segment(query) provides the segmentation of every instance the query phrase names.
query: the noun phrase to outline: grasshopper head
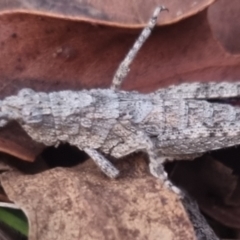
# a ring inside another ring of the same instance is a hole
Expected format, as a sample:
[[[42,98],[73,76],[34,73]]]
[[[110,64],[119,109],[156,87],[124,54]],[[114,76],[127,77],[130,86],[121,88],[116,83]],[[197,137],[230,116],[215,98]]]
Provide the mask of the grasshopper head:
[[[12,120],[18,121],[21,124],[33,124],[41,122],[42,118],[41,117],[41,112],[39,113],[38,107],[38,103],[35,99],[37,95],[33,90],[29,89],[23,89],[16,95],[7,97],[2,101],[0,103],[0,120],[3,123],[0,122],[0,127],[7,123],[4,122],[8,122]]]

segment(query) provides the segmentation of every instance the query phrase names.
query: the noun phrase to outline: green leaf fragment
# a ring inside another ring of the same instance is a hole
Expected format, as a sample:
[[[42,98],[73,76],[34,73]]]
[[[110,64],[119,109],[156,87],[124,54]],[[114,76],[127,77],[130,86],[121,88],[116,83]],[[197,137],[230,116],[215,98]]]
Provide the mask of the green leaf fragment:
[[[13,229],[19,232],[25,236],[28,236],[28,222],[26,217],[24,213],[20,210],[8,208],[2,207],[0,207],[0,222],[2,222]]]

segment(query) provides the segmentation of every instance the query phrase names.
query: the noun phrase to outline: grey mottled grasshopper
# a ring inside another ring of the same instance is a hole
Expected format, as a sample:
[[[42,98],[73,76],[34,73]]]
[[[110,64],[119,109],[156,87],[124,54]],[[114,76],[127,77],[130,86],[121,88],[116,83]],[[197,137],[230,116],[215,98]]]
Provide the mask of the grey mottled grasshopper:
[[[34,140],[49,145],[57,145],[62,142],[67,142],[86,152],[102,170],[105,174],[112,178],[118,177],[119,172],[104,155],[109,155],[120,158],[136,151],[146,151],[149,157],[150,172],[163,181],[176,192],[180,194],[180,190],[173,186],[169,181],[163,167],[163,163],[167,160],[182,159],[192,159],[210,150],[236,145],[240,143],[240,108],[228,104],[212,102],[208,99],[236,97],[240,96],[240,83],[202,83],[184,84],[173,86],[148,94],[143,94],[136,92],[119,91],[119,87],[129,71],[129,66],[144,42],[150,34],[155,25],[159,12],[167,9],[163,6],[156,8],[148,24],[143,30],[140,36],[119,67],[115,75],[110,89],[97,89],[77,91],[64,91],[47,93],[34,91],[30,89],[23,89],[15,96],[8,96],[0,102],[0,126],[4,126],[10,121],[17,121],[30,136]]]

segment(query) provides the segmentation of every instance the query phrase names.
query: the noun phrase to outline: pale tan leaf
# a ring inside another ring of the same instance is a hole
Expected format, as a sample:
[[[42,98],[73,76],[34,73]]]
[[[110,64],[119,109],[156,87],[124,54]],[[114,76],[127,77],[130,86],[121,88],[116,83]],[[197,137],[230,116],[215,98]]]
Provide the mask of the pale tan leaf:
[[[166,240],[195,239],[193,229],[190,223],[181,203],[173,193],[163,188],[162,184],[149,174],[145,161],[138,159],[133,165],[130,160],[122,165],[122,178],[115,180],[110,180],[101,173],[90,160],[85,163],[74,168],[57,168],[34,175],[24,175],[19,172],[14,171],[5,173],[1,176],[1,183],[9,198],[23,209],[29,220],[30,224],[29,240],[49,240],[108,239],[133,239]]]

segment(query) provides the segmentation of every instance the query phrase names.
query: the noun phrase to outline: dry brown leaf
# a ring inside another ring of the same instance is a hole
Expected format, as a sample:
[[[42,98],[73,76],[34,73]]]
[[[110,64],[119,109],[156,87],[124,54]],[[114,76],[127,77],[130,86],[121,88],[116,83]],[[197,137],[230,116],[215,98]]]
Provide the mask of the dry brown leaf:
[[[129,29],[124,29],[95,25],[83,22],[76,22],[42,16],[12,13],[0,15],[1,32],[0,37],[1,60],[0,71],[1,86],[0,93],[1,98],[8,95],[14,94],[24,87],[29,87],[39,91],[50,91],[64,89],[80,90],[86,88],[109,87],[112,78],[119,64],[139,34],[139,30]],[[138,90],[144,92],[149,92],[174,83],[201,81],[230,81],[239,80],[240,72],[240,56],[227,54],[213,37],[210,28],[207,18],[207,12],[204,11],[192,17],[171,26],[156,28],[151,36],[138,55],[132,66],[131,71],[123,85],[126,90]],[[26,134],[22,133],[20,142],[13,130],[9,127],[4,130],[9,133],[7,135],[0,132],[0,142],[9,139],[1,150],[29,161],[33,161],[37,154],[42,150],[43,146],[31,142]],[[159,19],[160,23],[168,13],[164,11]],[[177,1],[169,1],[170,5]],[[22,142],[27,142],[24,146]]]
[[[240,181],[239,177],[233,173],[233,170],[215,159],[214,158],[205,156],[193,162],[184,162],[177,165],[172,176],[175,182],[176,182],[190,193],[197,200],[201,210],[214,219],[218,222],[226,226],[236,229],[240,229],[240,222],[239,218],[240,214]],[[237,165],[239,164],[235,161]],[[230,158],[227,160],[231,160]]]
[[[239,54],[240,52],[240,44],[239,40],[240,30],[240,17],[239,19],[240,11],[240,4],[239,0],[230,0],[232,1],[224,0],[219,0],[209,8],[208,15],[209,20],[214,36],[222,43],[226,50],[234,54]]]
[[[1,16],[0,20],[2,33],[0,37],[2,63],[0,67],[0,74],[2,85],[0,93],[2,97],[15,93],[23,87],[30,87],[34,89],[47,91],[63,89],[75,89],[103,87],[109,87],[113,75],[119,64],[138,35],[139,30],[122,29],[89,25],[89,24],[35,16],[20,14]],[[138,55],[132,66],[131,71],[123,86],[127,90],[133,89],[147,92],[152,91],[160,87],[175,83],[194,81],[209,81],[236,80],[239,76],[239,56],[233,56],[225,52],[213,37],[206,16],[205,11],[174,25],[156,29]]]
[[[32,141],[32,140],[25,132],[16,122],[9,123],[7,128],[0,128],[0,152],[4,152],[19,158],[23,160],[31,162],[34,161],[37,155],[40,154],[45,147],[43,144],[37,144]]]
[[[87,0],[83,1],[75,0],[71,1],[71,3],[67,0],[50,1],[28,0],[13,0],[9,1],[4,1],[0,3],[0,14],[13,13],[19,12],[32,14],[49,16],[68,19],[87,21],[93,23],[99,23],[118,26],[136,27],[143,26],[147,21],[151,12],[159,5],[165,5],[171,10],[169,14],[164,17],[160,23],[161,25],[176,22],[182,19],[193,15],[202,10],[214,2],[216,0],[187,0],[183,1],[173,0],[153,0],[123,1],[105,0],[104,2],[100,0]]]
[[[146,164],[142,159],[134,160],[134,167],[132,159],[122,165],[123,177],[117,180],[111,181],[103,175],[95,165],[90,161],[76,167],[67,169],[57,168],[34,175],[24,175],[18,172],[14,172],[4,173],[1,177],[1,182],[4,189],[10,199],[17,205],[23,209],[29,220],[30,224],[30,228],[29,239],[40,240],[50,240],[109,239],[123,239],[176,240],[195,239],[193,229],[190,223],[181,203],[171,191],[165,189],[154,177],[149,175]]]

